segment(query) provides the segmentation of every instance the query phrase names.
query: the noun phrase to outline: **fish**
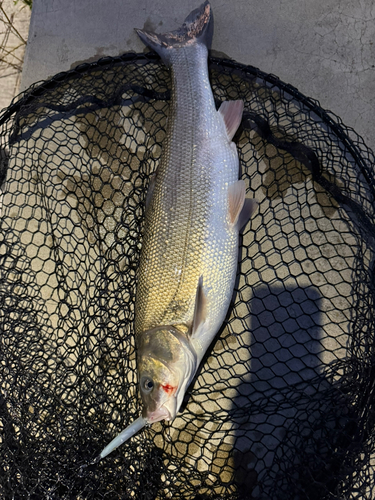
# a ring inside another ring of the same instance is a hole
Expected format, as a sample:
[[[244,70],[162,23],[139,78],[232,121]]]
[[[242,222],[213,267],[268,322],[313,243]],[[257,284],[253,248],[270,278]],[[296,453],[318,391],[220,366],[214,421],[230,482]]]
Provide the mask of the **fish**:
[[[232,140],[241,122],[244,104],[241,100],[223,102],[217,111],[209,79],[208,66],[208,54],[213,34],[213,18],[211,4],[207,1],[189,14],[180,28],[171,32],[160,34],[137,29],[137,33],[143,42],[158,53],[171,72],[172,88],[167,128],[159,166],[151,180],[146,200],[146,210],[142,246],[137,278],[135,309],[135,334],[139,387],[143,408],[141,416],[120,433],[100,454],[99,459],[103,458],[145,426],[163,420],[172,421],[180,409],[186,391],[193,379],[208,348],[224,322],[232,298],[238,264],[239,234],[257,208],[256,200],[247,198],[245,182],[239,179],[240,168],[237,148]]]

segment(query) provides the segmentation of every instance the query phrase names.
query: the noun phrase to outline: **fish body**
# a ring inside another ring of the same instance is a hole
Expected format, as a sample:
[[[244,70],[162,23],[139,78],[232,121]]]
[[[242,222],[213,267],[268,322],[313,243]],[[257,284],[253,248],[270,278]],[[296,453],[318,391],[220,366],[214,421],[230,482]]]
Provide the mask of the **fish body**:
[[[239,227],[243,218],[239,219],[243,210],[247,219],[254,205],[245,201],[245,186],[239,178],[239,162],[237,150],[232,138],[241,121],[243,106],[242,101],[227,102],[217,111],[209,80],[207,58],[212,36],[212,14],[210,4],[206,2],[188,16],[182,28],[175,32],[159,35],[137,30],[143,41],[156,50],[171,70],[172,84],[170,111],[160,164],[151,187],[152,191],[146,213],[144,234],[138,276],[135,315],[135,326],[138,366],[145,418],[150,422],[164,418],[173,419],[181,404],[186,389],[193,377],[203,356],[225,319],[233,292],[238,262]]]
[[[239,180],[239,161],[236,147],[232,140],[242,118],[243,101],[224,102],[217,111],[209,80],[207,58],[212,37],[213,23],[210,4],[206,2],[188,16],[180,29],[163,35],[137,30],[142,40],[159,53],[163,61],[171,68],[172,84],[170,110],[160,164],[151,183],[147,204],[141,255],[139,267],[135,309],[135,329],[139,383],[143,406],[142,417],[135,422],[152,423],[163,419],[172,420],[180,408],[186,390],[192,380],[207,349],[225,319],[233,292],[238,262],[239,231],[256,207],[255,201],[246,199],[244,182]],[[125,439],[119,437],[116,446]]]

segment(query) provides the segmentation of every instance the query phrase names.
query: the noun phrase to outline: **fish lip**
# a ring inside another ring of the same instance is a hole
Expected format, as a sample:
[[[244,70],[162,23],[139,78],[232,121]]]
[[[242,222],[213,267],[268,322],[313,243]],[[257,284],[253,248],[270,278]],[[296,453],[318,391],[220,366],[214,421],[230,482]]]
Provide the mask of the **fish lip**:
[[[152,424],[159,421],[164,420],[170,421],[172,418],[169,410],[163,406],[161,406],[161,407],[152,412],[148,413],[146,417],[145,417],[147,421],[148,424]]]

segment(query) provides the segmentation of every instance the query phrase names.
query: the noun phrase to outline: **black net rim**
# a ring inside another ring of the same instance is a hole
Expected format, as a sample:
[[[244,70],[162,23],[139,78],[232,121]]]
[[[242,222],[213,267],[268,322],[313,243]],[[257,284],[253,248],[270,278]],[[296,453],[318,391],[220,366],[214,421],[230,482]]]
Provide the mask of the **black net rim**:
[[[276,87],[284,93],[288,94],[312,111],[327,125],[331,128],[333,133],[341,140],[359,167],[369,185],[373,187],[374,182],[369,178],[368,169],[375,160],[375,154],[366,146],[369,151],[369,162],[366,162],[358,148],[353,141],[358,142],[365,145],[364,139],[351,127],[346,126],[336,114],[321,107],[320,102],[301,93],[296,87],[284,82],[276,75],[264,72],[254,66],[242,64],[234,60],[210,56],[208,61],[209,69],[218,63],[228,71],[241,73],[241,77],[262,80],[271,87]],[[27,89],[14,98],[9,106],[0,112],[0,125],[4,124],[12,115],[18,112],[21,108],[30,104],[44,93],[55,88],[68,78],[75,75],[79,78],[82,74],[115,65],[126,65],[136,62],[158,62],[162,63],[160,57],[153,52],[143,53],[130,52],[117,56],[106,56],[94,62],[83,63],[70,70],[58,73],[49,79],[35,82]]]

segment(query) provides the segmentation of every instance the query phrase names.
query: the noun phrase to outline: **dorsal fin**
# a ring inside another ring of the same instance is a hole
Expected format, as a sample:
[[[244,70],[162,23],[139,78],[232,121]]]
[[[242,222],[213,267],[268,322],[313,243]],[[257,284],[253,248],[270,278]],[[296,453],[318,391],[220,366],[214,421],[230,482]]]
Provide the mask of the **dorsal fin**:
[[[232,140],[241,122],[243,112],[244,104],[242,100],[235,100],[233,101],[224,101],[221,105],[218,111],[223,118],[225,124],[228,137],[229,140]]]

